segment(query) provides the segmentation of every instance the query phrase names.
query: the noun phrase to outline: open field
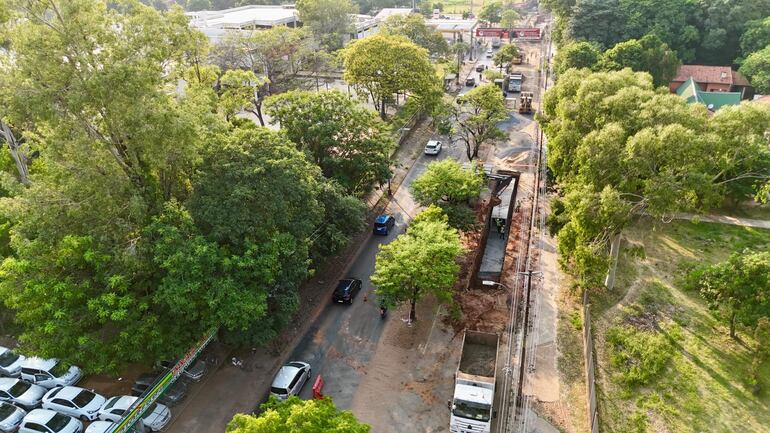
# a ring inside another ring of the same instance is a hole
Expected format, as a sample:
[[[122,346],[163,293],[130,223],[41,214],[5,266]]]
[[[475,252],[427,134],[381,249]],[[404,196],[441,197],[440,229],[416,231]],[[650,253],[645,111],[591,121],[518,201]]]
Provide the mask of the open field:
[[[597,366],[598,394],[602,431],[614,433],[649,432],[710,432],[770,432],[770,361],[759,365],[760,394],[752,394],[751,368],[755,343],[749,330],[740,330],[740,340],[730,339],[725,321],[715,318],[697,293],[683,290],[678,281],[692,263],[713,263],[725,259],[733,252],[748,248],[763,250],[770,248],[770,231],[732,226],[681,221],[662,225],[643,222],[624,232],[623,249],[619,262],[617,286],[613,291],[595,296],[593,303],[593,319]]]

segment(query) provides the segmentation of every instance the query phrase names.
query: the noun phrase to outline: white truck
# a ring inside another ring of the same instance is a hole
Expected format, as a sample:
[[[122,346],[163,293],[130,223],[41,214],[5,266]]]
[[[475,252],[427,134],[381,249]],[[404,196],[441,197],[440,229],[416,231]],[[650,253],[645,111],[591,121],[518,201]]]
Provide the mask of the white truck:
[[[507,92],[520,92],[521,90],[523,78],[524,78],[522,73],[514,72],[507,76],[508,81]]]
[[[450,401],[450,433],[490,433],[493,414],[493,406],[496,382],[497,354],[499,343],[499,336],[493,333],[465,330],[461,358],[455,378],[454,398]]]

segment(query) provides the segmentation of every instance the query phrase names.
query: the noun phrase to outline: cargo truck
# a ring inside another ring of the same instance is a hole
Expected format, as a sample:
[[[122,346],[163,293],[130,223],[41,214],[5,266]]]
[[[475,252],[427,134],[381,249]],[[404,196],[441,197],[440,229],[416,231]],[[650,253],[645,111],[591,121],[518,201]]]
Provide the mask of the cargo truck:
[[[508,85],[507,92],[520,92],[522,87],[523,75],[520,73],[513,73],[508,76]]]
[[[493,414],[493,404],[496,384],[497,354],[499,343],[499,338],[498,334],[466,330],[463,339],[462,351],[459,365],[455,377],[454,397],[450,402],[450,433],[490,433]]]

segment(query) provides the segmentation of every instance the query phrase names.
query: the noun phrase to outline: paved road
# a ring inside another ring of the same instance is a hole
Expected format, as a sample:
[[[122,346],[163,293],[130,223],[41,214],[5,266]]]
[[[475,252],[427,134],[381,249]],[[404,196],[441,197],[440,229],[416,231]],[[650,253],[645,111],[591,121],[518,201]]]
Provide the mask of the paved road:
[[[442,140],[446,148],[437,156],[420,155],[397,191],[387,211],[397,219],[396,229],[386,237],[371,237],[355,259],[348,272],[348,277],[357,278],[363,281],[362,290],[351,305],[333,304],[330,299],[320,318],[303,337],[291,356],[292,360],[308,361],[313,369],[313,381],[319,373],[325,381],[324,394],[332,397],[338,407],[342,409],[349,409],[356,391],[367,369],[384,327],[384,323],[379,314],[378,302],[369,278],[374,273],[375,261],[380,245],[391,242],[399,234],[404,232],[409,222],[419,210],[419,206],[414,202],[409,191],[409,186],[424,171],[430,162],[448,158],[461,159],[464,154],[463,144],[447,144],[445,136]],[[312,398],[312,386],[305,386],[300,397]],[[398,320],[391,315],[385,320]]]

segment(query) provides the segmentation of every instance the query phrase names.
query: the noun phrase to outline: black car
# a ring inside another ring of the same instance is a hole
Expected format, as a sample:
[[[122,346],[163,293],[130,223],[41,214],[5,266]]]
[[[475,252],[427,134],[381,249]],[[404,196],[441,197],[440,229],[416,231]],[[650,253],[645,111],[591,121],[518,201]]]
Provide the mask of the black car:
[[[485,66],[482,64],[480,64],[475,67],[476,72],[483,72],[485,70]]]
[[[178,403],[185,398],[187,391],[187,385],[183,382],[178,380],[164,391],[158,401],[163,404],[168,406],[172,406]],[[136,380],[132,387],[132,395],[137,396],[141,396],[150,390],[164,372],[154,372],[140,375]]]
[[[352,304],[355,296],[361,290],[362,284],[362,280],[349,278],[340,280],[333,294],[333,302],[341,303]]]
[[[201,360],[196,360],[191,363],[183,372],[183,377],[190,380],[197,382],[201,380],[207,370],[207,367],[205,362]],[[178,360],[163,360],[158,363],[157,367],[162,370],[167,370],[173,368],[177,364]]]
[[[475,86],[475,84],[476,82],[474,77],[470,77],[466,79],[465,84],[467,86]]]

